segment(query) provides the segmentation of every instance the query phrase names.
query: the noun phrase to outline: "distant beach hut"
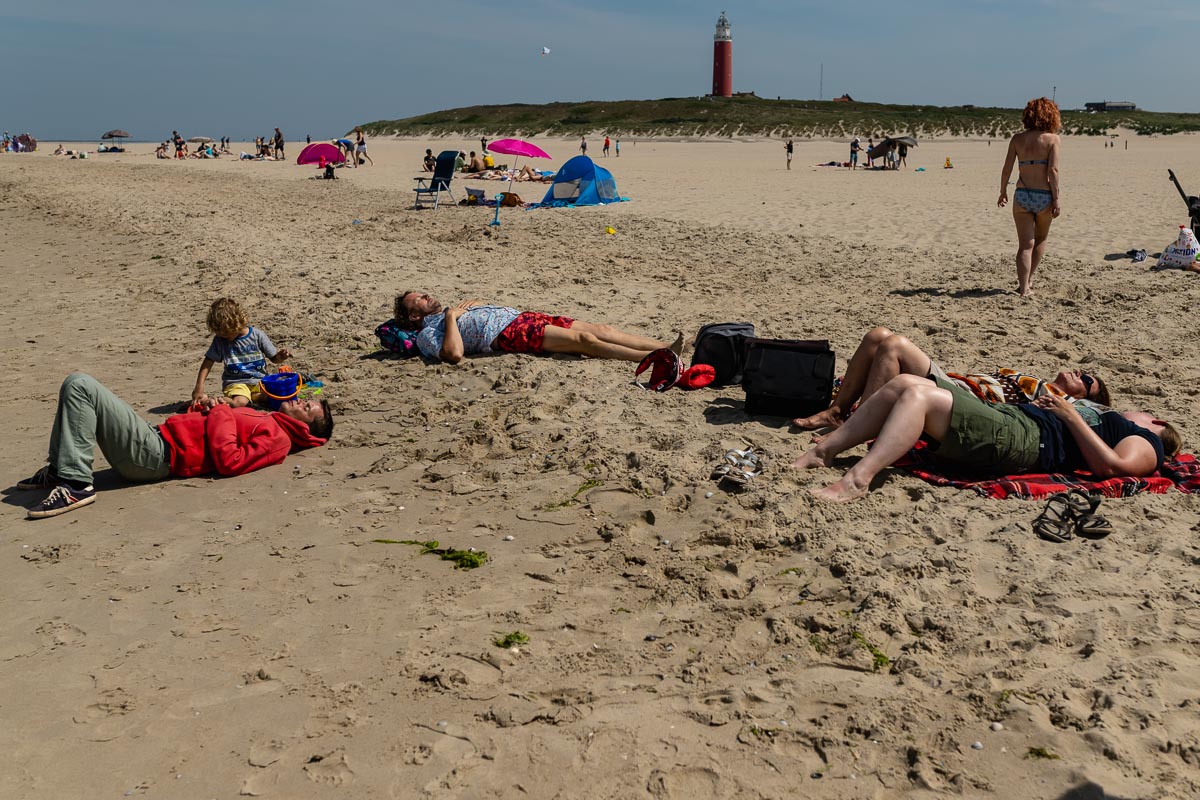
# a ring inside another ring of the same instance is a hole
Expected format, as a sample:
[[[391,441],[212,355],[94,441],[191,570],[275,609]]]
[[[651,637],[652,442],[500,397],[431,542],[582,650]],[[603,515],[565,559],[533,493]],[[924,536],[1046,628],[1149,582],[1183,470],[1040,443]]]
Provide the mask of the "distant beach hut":
[[[315,142],[304,147],[300,152],[296,160],[297,165],[319,164],[323,156],[326,163],[343,163],[345,159],[342,150],[332,144],[325,142]]]

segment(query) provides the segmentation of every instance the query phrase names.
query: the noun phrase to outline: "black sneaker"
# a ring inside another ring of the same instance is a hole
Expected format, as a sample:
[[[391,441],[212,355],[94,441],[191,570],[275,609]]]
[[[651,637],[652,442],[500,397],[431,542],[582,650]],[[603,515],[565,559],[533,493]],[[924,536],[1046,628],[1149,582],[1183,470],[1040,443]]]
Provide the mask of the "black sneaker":
[[[53,472],[49,464],[39,470],[31,477],[18,482],[15,487],[19,490],[32,490],[51,489],[58,485],[59,481],[57,477]]]
[[[40,503],[30,508],[27,513],[27,518],[36,519],[51,517],[63,514],[94,502],[96,498],[94,487],[90,486],[83,489],[76,489],[68,485],[63,484],[55,487],[47,497]]]

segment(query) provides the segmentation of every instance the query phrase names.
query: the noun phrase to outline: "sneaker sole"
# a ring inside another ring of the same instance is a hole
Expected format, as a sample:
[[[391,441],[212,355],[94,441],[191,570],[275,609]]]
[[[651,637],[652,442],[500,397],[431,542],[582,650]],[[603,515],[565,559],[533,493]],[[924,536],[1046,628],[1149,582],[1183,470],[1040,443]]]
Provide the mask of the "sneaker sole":
[[[28,510],[27,514],[27,518],[34,519],[48,518],[64,514],[95,502],[96,498],[94,494],[93,496],[79,500],[67,506],[61,508],[45,511]]]

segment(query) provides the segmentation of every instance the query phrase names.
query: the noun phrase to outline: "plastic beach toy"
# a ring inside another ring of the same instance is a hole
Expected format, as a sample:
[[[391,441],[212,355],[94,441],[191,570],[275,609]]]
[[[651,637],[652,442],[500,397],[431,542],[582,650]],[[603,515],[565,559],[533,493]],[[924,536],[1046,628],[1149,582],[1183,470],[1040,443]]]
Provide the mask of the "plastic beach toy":
[[[616,232],[615,228],[609,226],[605,228],[605,233],[610,235],[614,235]]]
[[[268,407],[274,411],[278,411],[284,402],[291,400],[297,397],[302,384],[301,378],[298,373],[287,371],[265,376],[260,380],[260,390],[265,397]]]

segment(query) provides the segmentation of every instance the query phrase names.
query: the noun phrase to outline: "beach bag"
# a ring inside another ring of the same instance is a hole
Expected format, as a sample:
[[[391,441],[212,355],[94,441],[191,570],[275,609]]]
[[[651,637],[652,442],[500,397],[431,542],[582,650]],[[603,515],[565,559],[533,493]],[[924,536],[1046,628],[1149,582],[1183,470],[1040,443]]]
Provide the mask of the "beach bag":
[[[756,335],[753,324],[742,322],[707,324],[699,330],[695,342],[691,366],[703,364],[712,366],[716,375],[710,385],[715,387],[736,384],[742,381],[747,343]]]
[[[807,416],[826,409],[830,404],[834,380],[835,356],[827,340],[781,340],[754,338],[748,341],[742,385],[746,393],[745,410],[747,414],[786,417]]]
[[[1198,250],[1198,245],[1196,237],[1192,230],[1186,226],[1181,225],[1178,237],[1175,242],[1164,249],[1157,263],[1158,266],[1166,266],[1188,268],[1196,261]]]
[[[417,353],[416,342],[418,332],[405,330],[398,326],[393,318],[381,324],[375,330],[375,334],[379,340],[381,347],[389,351],[404,355],[412,355]]]

